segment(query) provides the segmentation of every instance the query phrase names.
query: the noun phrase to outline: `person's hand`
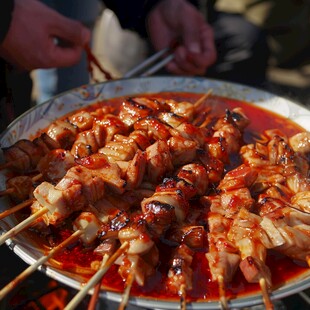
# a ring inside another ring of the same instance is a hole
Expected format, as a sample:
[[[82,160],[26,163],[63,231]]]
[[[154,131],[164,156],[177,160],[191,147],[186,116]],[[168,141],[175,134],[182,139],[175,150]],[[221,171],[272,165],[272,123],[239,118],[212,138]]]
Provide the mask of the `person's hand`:
[[[16,0],[11,23],[8,33],[0,46],[0,56],[12,64],[22,69],[30,70],[38,68],[42,68],[63,67],[70,66],[78,62],[81,56],[84,45],[90,41],[90,31],[79,22],[66,18],[37,0]],[[57,41],[63,44],[56,44]]]
[[[210,25],[207,24],[202,14],[192,5],[185,0],[164,0],[157,5],[149,14],[147,19],[148,35],[155,50],[160,50],[171,45],[176,39],[181,43],[176,47],[174,60],[169,63],[165,68],[172,73],[182,75],[202,75],[206,73],[207,68],[213,64],[216,60],[216,49],[214,44],[213,31]]]

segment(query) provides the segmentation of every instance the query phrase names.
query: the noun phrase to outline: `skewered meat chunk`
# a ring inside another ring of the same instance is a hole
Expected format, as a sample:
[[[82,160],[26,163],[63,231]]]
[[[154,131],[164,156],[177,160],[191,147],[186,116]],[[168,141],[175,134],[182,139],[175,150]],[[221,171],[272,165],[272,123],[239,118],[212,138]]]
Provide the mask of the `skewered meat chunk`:
[[[16,147],[20,149],[27,154],[30,159],[31,168],[32,167],[36,167],[37,164],[41,158],[43,154],[41,149],[40,148],[30,141],[25,139],[20,139],[22,140],[18,140],[14,145]]]
[[[95,134],[93,130],[88,130],[77,134],[77,136],[72,146],[71,151],[72,155],[77,158],[82,158],[98,152],[99,146]]]
[[[7,189],[11,189],[10,193],[10,197],[15,201],[22,201],[28,199],[31,195],[34,189],[33,182],[31,178],[27,176],[19,176],[8,179],[6,183],[6,187]]]
[[[192,275],[193,273],[191,267],[192,262],[194,253],[191,249],[184,244],[182,244],[178,247],[177,247],[172,255],[172,259],[170,263],[171,267],[169,268],[168,275],[167,286],[169,291],[180,296],[184,295],[183,294],[182,287],[184,287],[188,290],[192,290]]]
[[[110,161],[114,162],[117,161],[128,161],[132,159],[138,149],[138,147],[136,143],[133,139],[125,137],[125,138],[120,139],[120,135],[118,140],[116,140],[117,136],[118,135],[115,135],[114,140],[107,143],[104,147],[99,149],[99,153],[102,153],[106,155]]]
[[[37,169],[43,176],[44,180],[49,181],[56,181],[61,179],[71,167],[73,167],[75,164],[74,158],[69,151],[60,148],[58,149],[52,150],[42,157],[38,163]]]
[[[95,255],[96,254],[99,254],[103,256],[106,254],[110,256],[115,252],[117,248],[117,243],[119,242],[115,239],[111,238],[112,239],[106,239],[101,242],[94,250]]]
[[[246,187],[246,188],[250,188],[258,176],[258,172],[250,167],[243,164],[232,170],[226,173],[224,177],[221,181],[218,186],[218,189],[225,192],[227,191],[234,190]]]
[[[146,229],[146,225],[145,221],[141,220],[139,220],[139,221],[131,223],[131,225],[123,228],[119,231],[118,236],[119,239],[121,243],[128,241],[129,243],[129,248],[127,252],[130,255],[136,254],[137,255],[143,255],[147,253],[154,246],[154,242]]]
[[[308,213],[301,213],[298,209],[294,209],[286,205],[281,200],[277,199],[260,197],[259,202],[259,206],[260,214],[263,218],[261,225],[266,232],[273,243],[273,246],[280,252],[294,259],[299,260],[306,261],[307,257],[310,253],[308,245],[309,243],[309,224],[310,217]]]
[[[84,196],[82,194],[82,189],[80,184],[73,185],[65,190],[60,190],[56,188],[51,184],[47,182],[42,182],[34,191],[34,196],[39,204],[41,208],[47,208],[47,212],[42,217],[46,225],[54,225],[60,221],[66,218],[75,211],[81,210],[81,209],[86,203]],[[37,206],[36,204],[34,211],[37,211]]]
[[[157,114],[157,116],[159,120],[173,128],[175,128],[175,129],[183,123],[188,121],[187,120],[185,117],[184,117],[171,112],[162,112]]]
[[[267,280],[267,284],[271,287],[271,273],[269,268],[260,260],[251,256],[248,256],[240,262],[240,268],[242,271],[246,279],[249,283],[259,283],[260,280],[263,279]]]
[[[310,214],[310,191],[303,191],[295,194],[291,199],[291,203],[295,206],[302,211],[303,211]]]
[[[142,102],[138,100],[135,100],[135,98],[129,98],[125,100],[124,100],[121,105],[119,115],[120,119],[129,127],[133,125],[135,123],[142,118],[144,118],[152,114],[153,113],[153,109]]]
[[[288,187],[293,193],[297,193],[305,191],[310,191],[310,180],[308,177],[304,177],[304,176],[297,172],[296,174],[290,175],[286,177],[286,182]]]
[[[239,107],[235,107],[237,108],[232,109],[232,112],[230,116],[239,129],[239,130],[243,131],[250,123],[250,120],[245,113],[243,108]]]
[[[82,166],[75,166],[70,168],[66,174],[56,186],[55,189],[60,190],[64,190],[68,189],[72,186],[77,185],[81,185],[81,191],[88,203],[92,204],[104,197],[105,187],[105,181],[100,175],[93,172],[93,171]]]
[[[204,147],[210,156],[216,159],[220,160],[224,163],[229,163],[229,157],[227,141],[222,137],[211,137],[207,139],[207,142]]]
[[[159,256],[157,247],[154,244],[145,255],[127,254],[123,257],[120,265],[118,271],[122,278],[128,280],[129,277],[132,276],[134,281],[140,286],[144,286],[146,279],[152,275],[156,272],[155,268],[159,261]]]
[[[111,190],[116,193],[121,194],[125,192],[126,181],[121,178],[121,170],[116,163],[110,163],[105,155],[100,153],[97,153],[90,156],[79,159],[77,162],[81,167],[86,169],[85,173],[93,176],[102,179]],[[90,176],[85,176],[88,178]]]
[[[183,122],[185,123],[181,123],[176,129],[178,131],[178,135],[179,135],[188,140],[194,141],[194,142],[198,144],[199,147],[203,147],[205,144],[206,139],[207,135],[207,131],[202,128],[197,127],[187,122]]]
[[[209,249],[205,256],[208,261],[211,274],[212,278],[212,281],[218,281],[221,276],[225,282],[230,282],[232,279],[238,267],[240,260],[240,256],[236,247],[232,242],[228,239],[227,234],[233,220],[225,218],[225,217],[219,213],[213,212],[208,212],[208,221],[209,231],[208,235]]]
[[[209,183],[218,183],[222,178],[224,171],[224,164],[221,160],[214,157],[208,152],[208,151],[200,149],[197,152],[197,156],[202,163],[206,169],[208,175]]]
[[[165,140],[158,140],[153,144],[146,149],[146,157],[147,161],[146,170],[146,175],[149,181],[156,184],[160,182],[166,174],[173,170],[173,166],[172,159],[168,144]]]
[[[186,117],[188,121],[191,121],[193,118],[195,112],[195,108],[193,104],[189,102],[185,101],[179,102],[171,99],[163,101],[168,105],[169,105],[171,111],[177,115],[179,115],[183,117]]]
[[[114,135],[117,134],[126,134],[128,130],[127,126],[116,116],[112,114],[107,114],[109,115],[105,115],[104,118],[97,121],[99,124],[104,126],[106,130],[106,143],[113,140]]]
[[[212,277],[212,281],[216,282],[219,281],[219,277],[223,277],[224,281],[227,282],[231,282],[240,262],[240,257],[238,254],[234,253],[227,252],[213,251],[215,252],[210,252],[206,253],[206,257],[208,261],[211,275]]]
[[[202,249],[204,246],[205,242],[206,234],[205,230],[203,226],[191,225],[183,225],[185,226],[180,226],[172,227],[169,231],[169,235],[164,238],[166,238],[171,242],[177,243],[178,245],[183,244],[187,246],[192,249]]]
[[[129,138],[134,140],[139,148],[140,149],[143,151],[149,146],[151,145],[151,143],[149,139],[146,131],[142,130],[134,130],[129,134]]]
[[[206,170],[203,165],[194,163],[190,164],[188,164],[181,167],[177,174],[178,178],[182,179],[183,180],[192,185],[197,191],[197,195],[201,196],[205,194],[209,184],[208,175]]]
[[[93,125],[94,119],[94,118],[89,112],[85,111],[81,110],[83,111],[79,111],[68,118],[71,124],[72,124],[78,128],[80,130],[78,131],[83,131],[91,129]]]
[[[253,206],[254,200],[251,196],[250,191],[246,188],[239,188],[241,189],[232,190],[224,192],[220,195],[218,204],[216,200],[212,200],[212,203],[210,209],[213,212],[217,212],[222,214],[228,218],[233,218],[238,213],[241,208],[249,209]]]
[[[101,222],[98,219],[93,213],[89,212],[81,212],[77,218],[73,221],[73,226],[74,230],[79,230],[83,231],[82,236],[81,234],[80,238],[84,244],[89,245],[93,242],[94,242],[97,237],[98,232],[101,226]]]
[[[194,197],[197,196],[198,191],[193,185],[189,183],[185,180],[176,176],[177,177],[165,178],[161,184],[156,187],[156,192],[164,192],[170,189],[175,190],[180,189],[183,194],[185,198],[185,199],[189,200]]]
[[[213,137],[219,137],[225,139],[227,147],[227,152],[230,154],[238,152],[240,148],[242,141],[241,131],[249,124],[248,120],[242,110],[238,109],[239,110],[231,110],[233,111],[226,110],[226,113],[225,117],[219,119],[213,128],[214,132]]]
[[[197,148],[197,144],[195,141],[189,140],[180,136],[172,136],[168,141],[169,149],[171,153],[172,158],[172,162],[173,162],[175,166],[178,166],[193,162],[196,157]]]
[[[253,214],[245,209],[241,209],[233,222],[228,234],[229,239],[235,243],[239,250],[241,255],[241,259],[240,268],[246,279],[249,283],[258,283],[260,279],[264,279],[270,288],[272,284],[271,277],[271,273],[268,267],[265,263],[267,252],[267,248],[271,248],[272,245],[267,235],[260,225],[261,219],[258,215]]]
[[[147,164],[146,153],[141,151],[142,150],[137,150],[136,153],[133,158],[129,163],[127,167],[125,176],[126,184],[126,190],[132,190],[138,188],[141,184],[142,183],[145,172],[146,166]]]
[[[52,139],[48,134],[44,132],[38,137],[33,140],[33,143],[42,150],[43,154],[47,154],[50,150],[57,149],[61,148],[61,147],[58,141]]]
[[[119,210],[117,211],[119,212],[114,212],[105,217],[108,219],[102,224],[100,230],[98,233],[100,240],[113,239],[114,239],[118,238],[118,234],[120,230],[124,228],[130,224],[130,219],[128,215],[125,211]],[[100,218],[102,218],[102,214],[99,214]],[[116,214],[114,215],[112,217],[112,214]]]
[[[13,144],[15,145],[3,149],[3,153],[5,161],[10,164],[10,169],[17,171],[22,173],[27,171],[31,171],[35,169],[37,163],[33,163],[35,162],[31,159],[31,152],[27,152],[16,144]],[[27,149],[30,146],[34,146],[33,149],[39,149],[32,143],[30,141],[26,142],[28,140],[23,140],[23,146],[27,145]],[[21,143],[18,144],[21,146]]]
[[[157,117],[150,116],[145,118],[141,119],[134,124],[134,129],[137,130],[142,130],[146,132],[147,132],[148,137],[151,141],[162,140],[168,140],[171,136],[171,130],[169,126],[160,121]]]
[[[156,236],[161,236],[169,227],[176,219],[175,209],[173,205],[165,202],[159,201],[150,197],[151,198],[144,199],[141,204],[142,210],[144,214],[144,217],[148,224],[150,231]]]
[[[148,210],[150,212],[155,209],[150,208],[149,204],[154,204],[152,203],[156,202],[160,204],[168,205],[173,207],[175,213],[175,217],[178,222],[181,223],[184,221],[187,215],[189,209],[189,205],[187,200],[186,200],[182,191],[178,189],[169,189],[165,191],[156,192],[149,198],[144,199],[141,204],[142,210],[145,214]]]
[[[306,154],[310,152],[310,132],[304,132],[296,134],[295,135],[289,138],[289,143],[291,147],[292,147],[294,151],[302,154]]]
[[[58,142],[61,148],[66,149],[70,149],[72,146],[76,138],[77,132],[78,134],[78,129],[68,121],[58,120],[55,121],[55,122],[50,125],[47,131],[47,135],[54,140]]]

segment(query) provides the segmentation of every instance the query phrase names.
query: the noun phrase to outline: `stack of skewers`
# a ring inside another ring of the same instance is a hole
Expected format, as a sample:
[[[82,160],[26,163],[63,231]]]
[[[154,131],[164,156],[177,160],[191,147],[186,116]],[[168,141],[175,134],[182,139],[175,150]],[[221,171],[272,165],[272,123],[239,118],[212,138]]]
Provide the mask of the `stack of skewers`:
[[[208,102],[213,94],[208,93],[195,102],[181,101],[154,96],[138,96],[124,99],[119,108],[104,105],[75,112],[54,122],[34,140],[23,139],[3,150],[5,162],[0,169],[10,172],[5,188],[0,194],[9,197],[15,205],[0,215],[1,219],[13,214],[20,214],[26,218],[0,237],[0,245],[27,229],[43,237],[47,241],[48,252],[0,291],[0,299],[40,266],[49,263],[59,268],[74,270],[63,262],[74,247],[91,252],[89,265],[84,268],[78,265],[76,269],[88,274],[89,280],[65,309],[73,309],[92,288],[94,297],[105,277],[112,269],[122,280],[123,295],[119,308],[124,310],[132,293],[151,285],[155,291],[157,284],[149,284],[157,278],[170,298],[178,298],[182,310],[193,300],[191,293],[195,288],[193,265],[199,256],[208,270],[210,279],[218,288],[218,298],[221,308],[228,309],[230,296],[226,289],[240,270],[247,283],[258,283],[267,310],[273,308],[270,296],[273,287],[272,272],[265,261],[269,252],[274,251],[305,264],[310,264],[310,185],[308,175],[309,167],[310,133],[304,132],[288,137],[279,130],[266,130],[251,144],[244,144],[243,133],[250,121],[241,107],[226,110],[220,115],[213,115]]]

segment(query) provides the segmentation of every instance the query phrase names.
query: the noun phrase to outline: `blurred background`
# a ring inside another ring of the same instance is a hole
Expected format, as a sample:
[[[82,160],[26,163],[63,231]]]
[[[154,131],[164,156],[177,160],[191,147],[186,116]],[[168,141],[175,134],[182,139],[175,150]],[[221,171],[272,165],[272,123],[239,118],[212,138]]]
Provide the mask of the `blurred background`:
[[[98,59],[104,68],[116,78],[121,78],[125,73],[145,59],[148,56],[149,50],[148,44],[135,33],[129,30],[122,29],[115,14],[110,10],[104,7],[100,1],[96,0],[91,0],[93,3],[93,13],[86,22],[93,30],[93,44],[92,49],[94,54]],[[285,67],[279,67],[271,62],[268,68],[266,85],[264,85],[264,89],[291,99],[309,107],[310,105],[310,48],[304,52],[305,55],[301,61],[297,60]],[[33,95],[33,99],[36,104],[47,99],[45,95],[42,99],[38,85],[40,76],[38,70],[33,72],[32,77],[34,82]],[[96,69],[94,74],[97,81],[104,81],[103,75]]]

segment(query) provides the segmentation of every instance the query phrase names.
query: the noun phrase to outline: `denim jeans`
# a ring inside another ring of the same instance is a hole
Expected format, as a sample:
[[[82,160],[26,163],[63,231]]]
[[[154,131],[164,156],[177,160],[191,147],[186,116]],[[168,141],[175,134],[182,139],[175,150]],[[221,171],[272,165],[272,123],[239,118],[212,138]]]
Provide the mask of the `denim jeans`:
[[[41,103],[58,94],[79,86],[89,83],[89,74],[87,68],[87,57],[84,53],[80,61],[80,62],[73,66],[64,68],[40,69],[36,71],[36,75],[38,88],[38,96],[37,103]],[[40,0],[63,15],[79,21],[92,30],[95,24],[96,19],[99,14],[101,1],[97,0]]]

